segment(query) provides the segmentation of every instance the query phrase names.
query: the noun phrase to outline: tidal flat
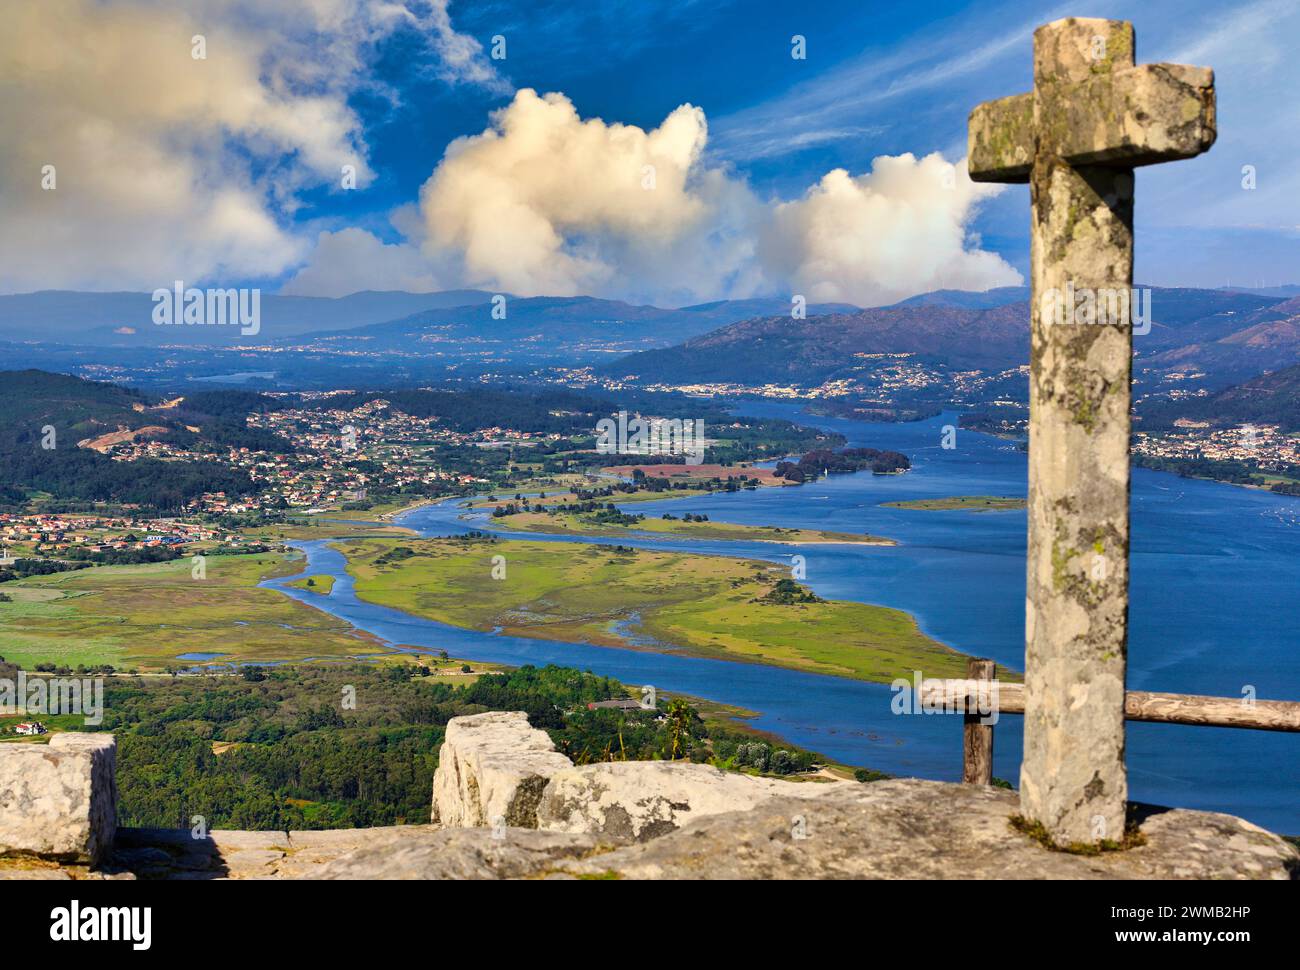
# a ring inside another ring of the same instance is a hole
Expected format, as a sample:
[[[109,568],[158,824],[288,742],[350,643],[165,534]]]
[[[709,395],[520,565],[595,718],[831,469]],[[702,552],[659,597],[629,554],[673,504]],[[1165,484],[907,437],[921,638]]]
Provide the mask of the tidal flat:
[[[359,599],[457,627],[517,636],[773,665],[808,672],[882,683],[920,671],[931,677],[964,677],[966,656],[925,635],[905,611],[863,603],[823,599],[808,593],[790,595],[789,569],[767,561],[574,542],[450,538],[412,541],[383,539],[345,540],[332,545],[344,555]]]

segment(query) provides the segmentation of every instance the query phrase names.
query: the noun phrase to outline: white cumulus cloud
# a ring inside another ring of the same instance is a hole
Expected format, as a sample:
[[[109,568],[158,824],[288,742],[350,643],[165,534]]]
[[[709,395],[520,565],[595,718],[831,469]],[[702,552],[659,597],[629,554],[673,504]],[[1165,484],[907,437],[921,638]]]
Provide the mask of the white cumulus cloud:
[[[982,250],[966,230],[979,202],[1000,188],[970,182],[963,162],[949,163],[939,155],[878,157],[869,173],[854,177],[842,169],[828,173],[799,200],[761,201],[744,181],[704,160],[708,129],[703,110],[688,104],[677,107],[654,130],[580,117],[569,98],[525,89],[495,115],[485,132],[453,141],[421,192],[425,254],[435,259],[460,261],[464,284],[528,295],[594,294],[669,304],[769,293],[802,293],[813,300],[877,305],[938,287],[978,289],[1020,283],[1021,276],[997,255]]]
[[[688,104],[675,109],[655,130],[580,118],[572,103],[561,94],[540,95],[528,88],[518,92],[512,103],[494,114],[492,126],[481,134],[455,140],[420,193],[430,246],[460,253],[471,282],[483,281],[516,293],[566,295],[610,290],[620,285],[611,251],[632,242],[649,247],[667,244],[700,222],[706,214],[706,201],[689,184],[708,135],[703,111]]]
[[[129,0],[54,0],[11,5],[0,38],[0,93],[6,112],[0,146],[0,292],[53,288],[152,290],[178,279],[197,284],[290,277],[286,292],[338,295],[361,289],[427,290],[470,286],[523,295],[588,294],[669,305],[765,294],[803,293],[811,299],[875,303],[940,286],[984,288],[1019,280],[1012,269],[967,234],[978,201],[993,192],[938,156],[879,158],[864,176],[835,170],[795,201],[761,198],[731,168],[706,157],[709,129],[703,109],[682,103],[653,128],[582,116],[567,96],[519,89],[480,132],[451,142],[414,201],[391,214],[400,239],[388,242],[362,227],[298,220],[305,189],[341,188],[348,165],[362,193],[374,179],[361,120],[349,105],[354,94],[400,99],[370,68],[385,41],[401,31],[423,54],[411,68],[493,92],[512,91],[476,39],[455,31],[446,0]],[[199,37],[207,57],[192,57]]]
[[[965,230],[977,202],[998,192],[999,187],[970,181],[964,160],[954,165],[935,153],[919,159],[910,154],[876,157],[871,172],[855,177],[840,168],[828,173],[800,199],[777,205],[759,249],[766,270],[815,302],[847,302],[867,306],[889,303],[920,292],[943,288],[979,290],[1022,283],[1020,274],[995,254],[974,247]]]
[[[428,260],[417,247],[407,243],[386,243],[376,235],[361,228],[350,227],[335,231],[324,231],[319,234],[309,264],[301,268],[279,289],[283,294],[339,297],[366,290],[397,290],[416,293],[431,292],[455,287],[455,280],[439,280]]]

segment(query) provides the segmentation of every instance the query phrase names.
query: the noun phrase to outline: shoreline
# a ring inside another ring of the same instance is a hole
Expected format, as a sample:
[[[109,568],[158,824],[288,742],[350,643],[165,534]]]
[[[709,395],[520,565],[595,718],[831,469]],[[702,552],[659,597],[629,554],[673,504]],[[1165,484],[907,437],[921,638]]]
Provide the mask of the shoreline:
[[[414,511],[427,506],[435,504],[448,498],[452,498],[455,496],[442,496],[444,497],[429,499],[423,499],[409,504],[401,508],[379,514],[377,520],[383,522],[395,522],[398,516]]]
[[[626,525],[592,522],[582,517],[584,513],[571,512],[551,513],[545,507],[500,517],[503,528],[499,531],[490,526],[497,517],[490,516],[482,527],[484,531],[500,534],[566,537],[617,542],[627,539],[673,542],[678,540],[731,543],[758,543],[792,546],[808,546],[855,545],[881,547],[897,547],[900,541],[887,536],[841,532],[823,529],[792,528],[708,520],[703,522],[688,522],[674,517],[670,520],[644,516],[635,524]],[[671,521],[674,525],[658,529],[648,527],[649,523]],[[472,522],[471,513],[482,512],[480,507],[458,517],[463,521]],[[523,518],[523,522],[512,522],[516,517]]]
[[[888,537],[866,536],[861,540],[851,539],[793,539],[711,536],[697,536],[686,533],[667,532],[659,533],[646,530],[630,530],[624,533],[553,531],[538,529],[517,529],[500,535],[504,538],[535,535],[564,538],[571,537],[585,539],[617,541],[624,539],[643,539],[670,542],[674,540],[722,542],[727,543],[757,543],[792,546],[857,546],[896,547],[901,543]]]

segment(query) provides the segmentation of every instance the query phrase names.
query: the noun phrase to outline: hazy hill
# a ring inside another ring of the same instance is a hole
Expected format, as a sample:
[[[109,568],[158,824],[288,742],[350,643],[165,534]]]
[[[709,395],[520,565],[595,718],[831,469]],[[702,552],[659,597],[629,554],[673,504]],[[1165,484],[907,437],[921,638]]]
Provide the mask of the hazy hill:
[[[762,316],[788,315],[792,307],[791,300],[780,298],[755,298],[742,300],[727,300],[682,307],[682,311],[694,314],[703,319],[708,319],[718,326],[744,319]],[[858,306],[843,303],[809,304],[806,309],[807,315],[825,315],[835,313],[851,313],[860,310]]]
[[[937,306],[970,309],[988,309],[1011,304],[1028,302],[1031,295],[1030,287],[1025,286],[1018,287],[1000,287],[982,291],[968,291],[944,289],[920,294],[898,302],[892,307],[923,306]]]
[[[1300,284],[1285,284],[1267,287],[1222,287],[1223,290],[1235,292],[1278,297],[1286,299],[1300,295]]]
[[[1266,297],[1249,297],[1267,301],[1264,305],[1233,311],[1223,311],[1205,318],[1184,329],[1183,334],[1187,339],[1144,360],[1143,365],[1165,372],[1201,371],[1211,376],[1210,385],[1240,382],[1264,371],[1281,369],[1300,362],[1300,296],[1285,301]]]
[[[133,346],[179,343],[184,344],[248,342],[249,338],[241,338],[237,327],[157,326],[152,319],[154,304],[150,293],[114,292],[42,291],[28,294],[0,295],[0,340],[49,341],[72,344]],[[394,291],[365,291],[338,298],[261,294],[261,341],[298,334],[356,327],[393,319],[428,309],[486,303],[492,294],[474,290],[455,290],[436,293],[416,294]]]
[[[754,309],[789,311],[789,301],[773,300],[724,301],[679,309],[669,309],[582,296],[511,298],[506,301],[504,319],[494,319],[492,304],[428,310],[391,321],[338,332],[314,334],[290,342],[311,341],[314,345],[334,350],[395,351],[466,356],[521,357],[575,360],[668,346],[754,314]],[[809,307],[811,315],[831,308]]]
[[[1027,303],[976,311],[944,306],[915,306],[873,309],[795,320],[786,315],[741,321],[667,349],[643,352],[603,366],[600,370],[612,376],[635,376],[643,381],[690,382],[767,382],[817,384],[866,363],[859,355],[886,353],[913,353],[932,361],[995,368],[1028,359]]]

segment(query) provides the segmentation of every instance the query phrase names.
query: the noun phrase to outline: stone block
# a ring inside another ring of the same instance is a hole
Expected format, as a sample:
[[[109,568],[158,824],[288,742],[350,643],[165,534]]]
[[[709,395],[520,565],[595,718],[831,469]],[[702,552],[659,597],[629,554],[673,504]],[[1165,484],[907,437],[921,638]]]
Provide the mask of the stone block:
[[[432,822],[453,829],[504,825],[522,828],[537,828],[536,811],[546,783],[555,772],[572,767],[570,760],[557,752],[547,733],[530,726],[523,712],[492,712],[455,718],[449,721],[433,783]]]
[[[0,855],[27,855],[70,863],[97,864],[111,848],[116,830],[115,738],[110,734],[88,733],[56,733],[47,744],[0,743]]]

